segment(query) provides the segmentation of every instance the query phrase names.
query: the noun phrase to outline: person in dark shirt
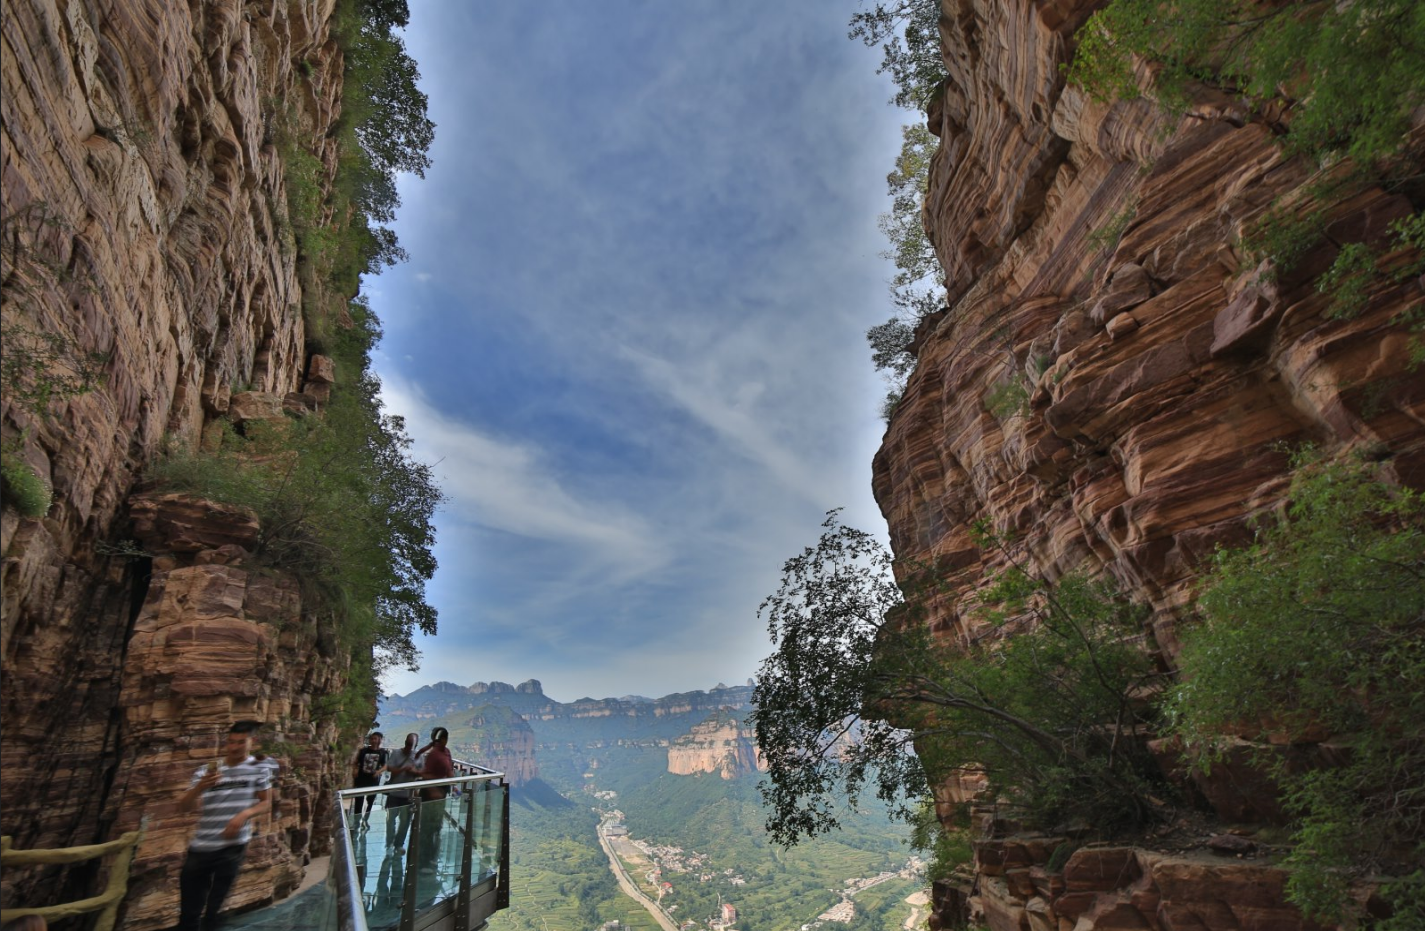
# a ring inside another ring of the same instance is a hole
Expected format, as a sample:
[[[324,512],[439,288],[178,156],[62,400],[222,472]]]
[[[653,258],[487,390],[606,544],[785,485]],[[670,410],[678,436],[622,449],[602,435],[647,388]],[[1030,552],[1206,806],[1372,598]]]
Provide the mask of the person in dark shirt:
[[[380,784],[380,776],[386,769],[388,751],[381,749],[384,734],[378,732],[374,732],[368,736],[367,745],[359,750],[352,761],[353,787],[358,788],[374,788]],[[353,808],[353,823],[359,820],[363,827],[368,825],[371,810],[375,807],[376,793],[356,797]],[[365,807],[365,816],[361,815]]]

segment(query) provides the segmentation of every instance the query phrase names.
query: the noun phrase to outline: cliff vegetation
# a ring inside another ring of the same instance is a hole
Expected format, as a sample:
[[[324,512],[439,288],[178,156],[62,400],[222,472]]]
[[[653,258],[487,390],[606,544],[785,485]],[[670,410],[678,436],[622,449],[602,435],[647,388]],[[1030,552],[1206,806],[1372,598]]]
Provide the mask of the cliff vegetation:
[[[972,919],[996,928],[1417,926],[1422,920],[1422,783],[1418,775],[1422,588],[1420,488],[1425,485],[1421,326],[1425,21],[1417,3],[1253,4],[1213,0],[977,4],[933,1],[874,5],[852,20],[853,36],[883,45],[899,103],[925,109],[925,126],[907,126],[883,224],[900,274],[891,284],[896,316],[868,334],[876,363],[893,381],[874,484],[895,553],[831,519],[819,543],[786,564],[781,588],[762,606],[777,647],[758,676],[755,721],[769,770],[770,828],[786,843],[831,827],[844,789],[929,796],[936,815],[921,837],[948,857],[935,888],[939,927]]]
[[[398,172],[423,173],[434,128],[399,31],[408,16],[402,0],[305,0],[289,3],[59,5],[40,0],[7,5],[3,25],[3,373],[4,731],[4,829],[20,848],[94,843],[149,821],[133,867],[126,927],[165,927],[175,917],[177,868],[191,825],[174,800],[235,718],[263,721],[262,745],[282,762],[273,817],[261,827],[229,906],[242,908],[280,896],[300,882],[304,864],[326,848],[325,818],[353,733],[371,722],[380,667],[416,663],[412,634],[436,629],[423,586],[434,570],[432,516],[441,496],[428,467],[412,459],[403,423],[382,410],[369,358],[381,327],[359,295],[361,278],[404,257],[392,231]],[[92,870],[6,871],[5,900],[32,905],[82,898],[93,890]]]

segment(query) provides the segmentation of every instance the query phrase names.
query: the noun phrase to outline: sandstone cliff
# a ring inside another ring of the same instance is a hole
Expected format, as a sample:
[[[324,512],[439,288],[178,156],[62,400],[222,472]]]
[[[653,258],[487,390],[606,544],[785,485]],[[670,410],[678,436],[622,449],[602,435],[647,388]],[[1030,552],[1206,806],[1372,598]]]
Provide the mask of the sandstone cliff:
[[[332,380],[308,348],[301,307],[321,298],[291,246],[281,159],[273,142],[274,101],[282,102],[301,145],[335,163],[327,131],[339,110],[342,64],[326,28],[335,1],[173,3],[148,0],[103,5],[20,0],[6,4],[0,36],[4,315],[8,332],[48,333],[70,354],[102,353],[105,379],[97,391],[58,401],[45,413],[5,397],[0,428],[19,456],[54,490],[54,503],[42,519],[22,518],[8,506],[0,517],[0,550],[3,554],[3,734],[0,743],[3,830],[22,849],[98,842],[150,818],[135,867],[125,926],[138,929],[171,925],[176,911],[176,869],[192,819],[175,815],[174,801],[195,768],[213,757],[216,735],[237,717],[266,721],[283,751],[278,811],[260,830],[231,906],[267,900],[296,885],[306,860],[325,845],[320,816],[334,782],[334,725],[314,711],[315,698],[342,687],[346,669],[303,606],[294,578],[244,567],[244,553],[257,529],[252,515],[200,501],[150,496],[127,503],[137,477],[165,443],[189,448],[241,398],[280,416],[283,397]],[[90,894],[91,873],[5,871],[6,904],[45,904]]]
[[[677,775],[690,775],[700,773],[717,773],[724,781],[766,770],[756,745],[755,736],[735,715],[719,713],[692,728],[689,733],[672,741],[668,749],[668,772]]]
[[[1072,52],[1072,33],[1099,4],[1089,0],[943,0],[940,27],[949,79],[927,118],[939,141],[924,209],[926,228],[946,272],[950,308],[924,321],[917,333],[918,362],[874,463],[874,484],[896,555],[944,569],[953,594],[932,605],[929,623],[938,636],[964,642],[976,623],[956,606],[994,564],[972,542],[971,525],[981,520],[1018,536],[1019,557],[1050,580],[1075,569],[1106,573],[1153,612],[1151,639],[1170,665],[1177,648],[1175,632],[1207,554],[1216,546],[1246,541],[1251,517],[1276,504],[1286,484],[1289,445],[1311,443],[1332,456],[1353,449],[1385,462],[1396,482],[1425,487],[1425,379],[1407,366],[1407,332],[1395,316],[1425,301],[1421,280],[1380,281],[1355,319],[1330,319],[1313,283],[1345,239],[1381,238],[1388,223],[1418,209],[1400,193],[1370,188],[1342,201],[1314,199],[1309,165],[1286,156],[1273,137],[1280,128],[1225,97],[1204,90],[1185,117],[1171,117],[1145,100],[1099,104],[1064,82],[1060,68]],[[1004,869],[979,861],[983,909],[994,928],[1304,926],[1280,898],[1280,875],[1268,870],[1193,887],[1173,866],[1174,902],[1203,904],[1194,918],[1165,919],[1169,895],[1143,892],[1165,867],[1143,851],[1109,886],[1082,885],[1062,909],[1029,881],[1030,855],[1004,883]],[[1240,245],[1245,228],[1276,200],[1325,213],[1328,238],[1290,271],[1256,264]],[[1005,384],[1023,386],[1023,404],[993,405],[986,399]],[[1224,818],[1247,815],[1240,793],[1218,793]],[[1121,218],[1127,225],[1107,242],[1101,233]]]

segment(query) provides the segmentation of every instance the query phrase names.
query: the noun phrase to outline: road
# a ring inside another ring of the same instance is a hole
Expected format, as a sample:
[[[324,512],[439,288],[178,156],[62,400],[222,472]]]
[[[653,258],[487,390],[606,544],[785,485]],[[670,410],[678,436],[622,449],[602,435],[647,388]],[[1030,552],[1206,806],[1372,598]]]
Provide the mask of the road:
[[[656,920],[665,931],[678,931],[677,927],[654,901],[650,899],[639,890],[625,871],[622,864],[605,835],[602,823],[597,830],[600,844],[607,856],[621,890],[644,907],[647,912]]]

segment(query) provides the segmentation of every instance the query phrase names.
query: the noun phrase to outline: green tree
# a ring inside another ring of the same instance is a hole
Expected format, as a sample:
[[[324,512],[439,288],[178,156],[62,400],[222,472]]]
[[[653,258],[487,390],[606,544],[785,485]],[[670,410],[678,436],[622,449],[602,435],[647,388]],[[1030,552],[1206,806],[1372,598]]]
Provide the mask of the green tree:
[[[897,106],[925,111],[946,76],[940,45],[938,25],[941,15],[939,0],[893,0],[879,3],[852,16],[849,25],[848,37],[862,40],[868,47],[880,46],[885,54],[877,73],[888,73],[898,89],[890,101]]]
[[[962,606],[986,622],[986,635],[971,643],[946,645],[929,634],[921,607],[926,597],[942,597],[929,566],[906,572],[904,600],[887,552],[866,533],[840,525],[833,511],[818,544],[785,563],[780,589],[762,604],[776,650],[761,666],[755,683],[753,721],[768,770],[761,792],[769,807],[768,830],[778,842],[790,845],[838,826],[843,803],[870,785],[888,804],[925,795],[928,779],[938,782],[959,771],[984,772],[997,799],[1026,818],[1047,825],[1065,816],[1085,816],[1106,832],[1141,825],[1161,814],[1153,767],[1141,748],[1123,736],[1146,723],[1149,710],[1134,699],[1155,677],[1146,656],[1126,639],[1141,628],[1141,615],[1102,583],[1071,575],[1050,586],[1011,563],[976,600]],[[986,533],[982,541],[1008,560],[1006,544]]]
[[[887,321],[870,328],[866,334],[875,367],[885,375],[890,387],[886,416],[898,399],[917,360],[911,348],[916,326],[922,318],[944,306],[944,290],[938,280],[942,268],[924,226],[923,205],[928,188],[929,166],[939,143],[922,124],[910,124],[902,128],[903,142],[894,170],[887,175],[888,191],[892,199],[892,209],[879,217],[878,225],[892,247],[881,255],[894,263],[897,270],[890,283],[890,293],[895,312]]]
[[[1199,602],[1201,624],[1184,633],[1180,681],[1166,702],[1170,722],[1204,766],[1210,765],[1226,734],[1267,732],[1292,743],[1331,733],[1338,765],[1302,767],[1264,746],[1258,763],[1274,776],[1297,820],[1289,892],[1309,912],[1336,919],[1347,904],[1347,886],[1354,877],[1369,873],[1403,876],[1392,893],[1398,904],[1425,899],[1425,873],[1411,871],[1425,858],[1425,501],[1418,493],[1386,484],[1378,467],[1356,461],[1302,463],[1294,476],[1287,510],[1266,520],[1250,547],[1218,553]]]

